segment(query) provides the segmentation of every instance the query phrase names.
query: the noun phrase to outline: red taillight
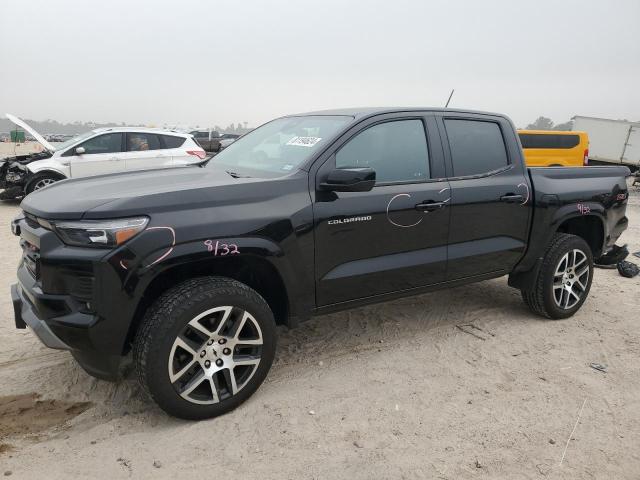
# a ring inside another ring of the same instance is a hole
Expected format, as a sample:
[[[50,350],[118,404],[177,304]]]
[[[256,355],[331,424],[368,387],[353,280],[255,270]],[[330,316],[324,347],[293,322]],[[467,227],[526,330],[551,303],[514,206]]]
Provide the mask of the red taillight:
[[[585,149],[584,151],[583,164],[585,166],[589,165],[588,164],[588,159],[589,149]]]
[[[189,150],[191,151],[186,151],[187,154],[197,156],[200,160],[205,159],[206,155],[206,152],[203,150]]]

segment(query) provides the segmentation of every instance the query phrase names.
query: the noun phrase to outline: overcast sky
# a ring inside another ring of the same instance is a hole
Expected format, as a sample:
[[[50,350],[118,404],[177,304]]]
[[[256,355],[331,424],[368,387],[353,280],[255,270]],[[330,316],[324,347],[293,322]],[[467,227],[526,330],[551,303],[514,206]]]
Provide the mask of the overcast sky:
[[[38,120],[117,122],[212,126],[247,121],[252,127],[281,114],[338,107],[363,106],[442,106],[452,88],[457,89],[450,106],[502,112],[511,116],[519,127],[544,114],[559,124],[575,114],[640,120],[640,0],[523,1],[322,0],[142,1],[25,0],[3,4],[0,20],[0,111]]]

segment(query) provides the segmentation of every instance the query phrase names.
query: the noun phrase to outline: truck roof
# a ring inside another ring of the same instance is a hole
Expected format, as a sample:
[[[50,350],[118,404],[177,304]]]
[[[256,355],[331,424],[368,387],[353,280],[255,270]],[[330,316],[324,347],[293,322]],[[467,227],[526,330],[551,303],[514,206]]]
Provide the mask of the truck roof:
[[[323,110],[289,115],[286,116],[326,115],[344,115],[351,116],[355,118],[361,118],[369,116],[388,113],[428,111],[433,112],[464,113],[469,113],[505,117],[505,115],[497,113],[464,109],[458,109],[438,107],[355,107],[351,108],[347,108]]]

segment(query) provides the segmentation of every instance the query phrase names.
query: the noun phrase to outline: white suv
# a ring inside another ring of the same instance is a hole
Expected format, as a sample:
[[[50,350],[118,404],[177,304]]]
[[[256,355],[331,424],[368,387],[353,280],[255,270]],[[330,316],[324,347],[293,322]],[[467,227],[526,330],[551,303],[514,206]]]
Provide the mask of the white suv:
[[[183,166],[198,163],[206,158],[206,153],[195,141],[192,135],[169,130],[132,127],[100,128],[77,136],[63,143],[52,145],[22,120],[7,113],[7,118],[27,131],[52,155],[48,158],[34,161],[23,166],[30,174],[24,186],[26,194],[63,179],[84,177],[121,172]]]

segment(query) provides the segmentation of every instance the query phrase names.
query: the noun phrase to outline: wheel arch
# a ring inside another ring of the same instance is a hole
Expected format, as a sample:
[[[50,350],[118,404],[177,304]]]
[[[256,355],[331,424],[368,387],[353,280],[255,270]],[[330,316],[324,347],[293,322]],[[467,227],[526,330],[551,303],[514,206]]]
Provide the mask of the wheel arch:
[[[602,255],[605,238],[605,229],[604,222],[600,215],[594,214],[588,214],[586,215],[577,215],[564,219],[558,226],[554,233],[565,233],[575,235],[585,240],[590,247],[594,258],[597,258]]]
[[[145,288],[140,301],[135,310],[126,339],[125,348],[127,352],[146,311],[162,294],[174,286],[188,279],[207,276],[217,276],[231,278],[247,285],[263,297],[273,312],[276,324],[290,326],[290,306],[289,297],[283,279],[274,265],[264,258],[253,255],[245,255],[231,258],[202,260],[178,264],[167,268],[154,277]]]
[[[46,169],[39,170],[33,173],[25,185],[24,189],[26,192],[36,179],[37,180],[40,177],[47,174],[57,178],[59,180],[64,180],[68,178],[64,173],[48,168],[44,168]]]
[[[603,254],[603,250],[605,238],[605,224],[602,215],[596,210],[591,210],[592,213],[584,215],[579,214],[559,215],[551,222],[551,227],[546,235],[537,247],[535,260],[530,268],[526,270],[512,272],[509,276],[508,282],[510,286],[520,289],[527,289],[531,288],[537,277],[542,261],[543,256],[548,244],[557,233],[565,233],[575,235],[586,241],[592,251],[593,258],[597,258]]]

